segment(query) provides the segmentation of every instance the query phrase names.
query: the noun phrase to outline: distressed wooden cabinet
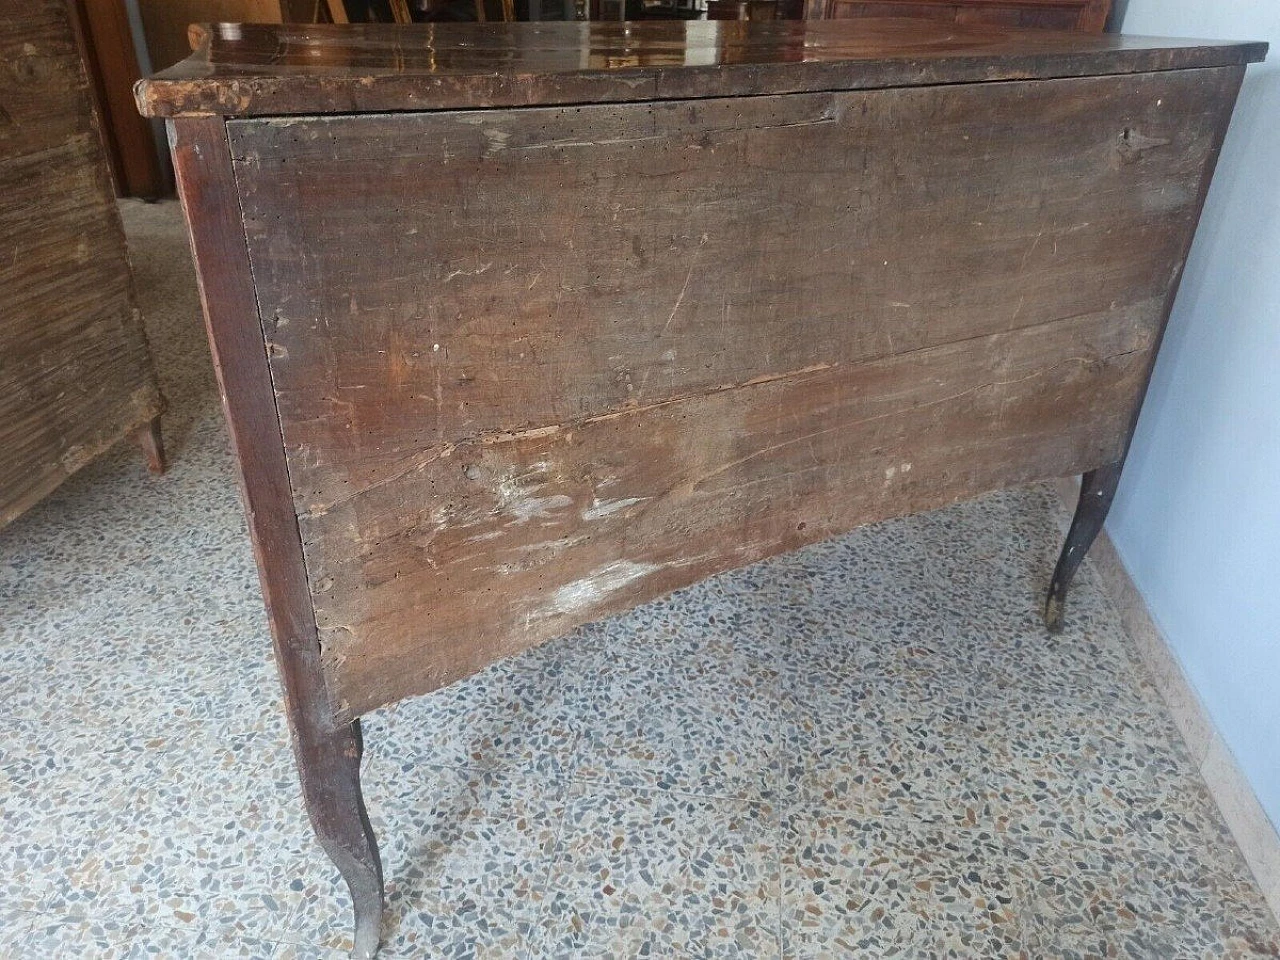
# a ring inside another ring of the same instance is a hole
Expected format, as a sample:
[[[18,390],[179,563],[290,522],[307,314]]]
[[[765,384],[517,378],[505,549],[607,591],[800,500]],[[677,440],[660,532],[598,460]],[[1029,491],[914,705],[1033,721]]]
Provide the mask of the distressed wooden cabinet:
[[[428,692],[570,628],[717,572],[884,518],[928,509],[1010,484],[1084,472],[1084,496],[1051,586],[1046,619],[1060,630],[1066,587],[1105,516],[1244,69],[1265,46],[1138,40],[887,20],[862,22],[565,24],[340,29],[216,27],[191,60],[139,87],[143,112],[172,118],[172,145],[291,714],[306,801],[319,836],[353,888],[359,956],[377,948],[381,873],[358,782],[360,714],[406,696]]]
[[[163,470],[158,419],[164,407],[134,297],[124,237],[73,24],[63,0],[0,0],[0,528],[18,516],[126,434],[138,436],[153,471]]]

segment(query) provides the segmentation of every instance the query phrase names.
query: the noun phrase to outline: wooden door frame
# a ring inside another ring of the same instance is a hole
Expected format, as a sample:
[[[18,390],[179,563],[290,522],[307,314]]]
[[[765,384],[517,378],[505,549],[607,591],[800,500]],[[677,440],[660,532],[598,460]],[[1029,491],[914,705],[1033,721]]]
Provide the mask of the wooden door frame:
[[[155,199],[172,193],[171,183],[161,159],[151,123],[139,114],[134,103],[132,89],[141,74],[124,0],[65,0],[80,52],[117,195]]]

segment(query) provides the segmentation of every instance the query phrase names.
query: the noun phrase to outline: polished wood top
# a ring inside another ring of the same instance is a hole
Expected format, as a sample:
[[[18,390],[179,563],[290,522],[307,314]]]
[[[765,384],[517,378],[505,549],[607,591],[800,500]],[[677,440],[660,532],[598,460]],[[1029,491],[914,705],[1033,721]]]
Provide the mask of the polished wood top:
[[[148,116],[201,115],[249,116],[365,112],[673,99],[1127,73],[1233,65],[1262,60],[1268,47],[1262,43],[1240,44],[1039,31],[905,19],[860,19],[848,21],[426,24],[416,25],[217,25],[192,27],[193,56],[136,87],[139,108]]]

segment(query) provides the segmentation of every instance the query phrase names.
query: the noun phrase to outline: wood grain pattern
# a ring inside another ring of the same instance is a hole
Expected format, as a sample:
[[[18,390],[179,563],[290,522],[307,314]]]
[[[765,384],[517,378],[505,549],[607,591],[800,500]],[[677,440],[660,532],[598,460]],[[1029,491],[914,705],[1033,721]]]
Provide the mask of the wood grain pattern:
[[[1091,317],[718,393],[492,443],[460,443],[425,469],[302,523],[326,668],[344,716],[448,684],[508,654],[717,572],[849,530],[860,523],[929,509],[1003,485],[1068,473],[1115,458],[1123,444],[1133,395],[1140,385],[1155,326]]]
[[[929,508],[1005,484],[1091,469],[1121,457],[1169,296],[1189,242],[1204,181],[1240,71],[1206,70],[1144,76],[632,106],[230,123],[232,146],[329,684],[344,717],[441,685],[569,627],[727,568],[881,518]],[[387,179],[361,177],[362,163],[377,156]]]
[[[259,295],[275,357],[274,374],[299,512],[316,512],[412,470],[441,446],[477,435],[540,428],[816,367],[851,363],[1068,317],[1117,312],[1145,303],[1158,312],[1189,230],[1226,75],[1186,71],[1170,76],[708,101],[697,103],[266,122],[236,121],[230,124]],[[905,135],[917,143],[909,154],[895,145]],[[386,177],[366,176],[374,157]]]
[[[901,18],[759,22],[707,21],[323,26],[220,25],[206,28],[194,56],[137,87],[139,107],[146,115],[216,114],[226,116],[288,115],[646,101],[1085,76],[1239,65],[1263,59],[1267,45],[1122,37]]]
[[[66,8],[59,0],[24,3],[0,1],[0,237],[4,237],[0,267],[0,451],[0,526],[12,520],[106,448],[160,414],[163,406],[133,296],[124,240],[88,87]]]

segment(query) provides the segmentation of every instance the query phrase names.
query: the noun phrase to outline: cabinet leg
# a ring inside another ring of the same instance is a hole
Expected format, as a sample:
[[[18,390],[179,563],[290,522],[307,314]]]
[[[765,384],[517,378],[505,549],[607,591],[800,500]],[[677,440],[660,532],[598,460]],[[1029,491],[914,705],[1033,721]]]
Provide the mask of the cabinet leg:
[[[1102,528],[1113,502],[1124,461],[1118,461],[1083,474],[1079,501],[1049,588],[1044,611],[1045,625],[1052,634],[1062,633],[1064,624],[1065,604],[1069,586],[1080,565]]]
[[[143,452],[149,470],[152,474],[161,475],[166,471],[166,462],[161,430],[161,419],[157,416],[147,423],[137,428],[134,435]]]
[[[347,883],[354,904],[355,924],[353,958],[364,960],[374,957],[378,949],[384,901],[382,866],[376,840],[363,799],[360,783],[360,763],[364,743],[359,719],[333,730],[322,742],[311,741],[312,750],[302,750],[307,756],[302,765],[302,778],[307,810],[320,843]],[[299,740],[307,739],[299,730]]]

